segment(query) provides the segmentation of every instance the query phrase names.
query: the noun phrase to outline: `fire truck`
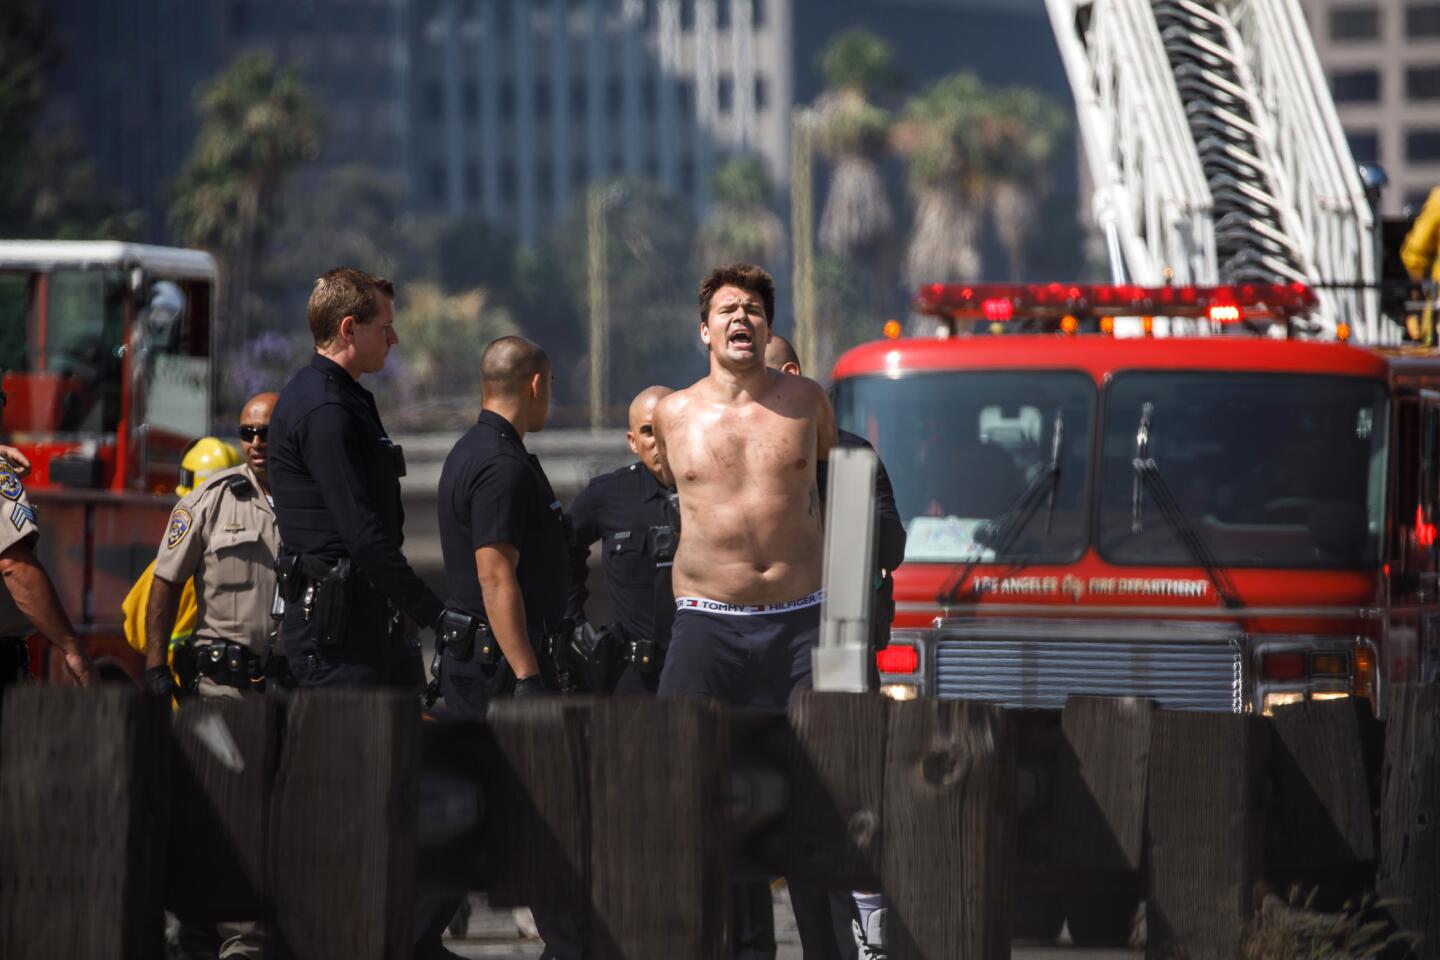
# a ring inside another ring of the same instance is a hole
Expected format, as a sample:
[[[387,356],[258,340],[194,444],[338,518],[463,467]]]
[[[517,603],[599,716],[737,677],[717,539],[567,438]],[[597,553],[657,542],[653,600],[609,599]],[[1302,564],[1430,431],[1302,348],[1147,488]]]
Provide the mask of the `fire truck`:
[[[215,324],[217,269],[212,256],[198,251],[113,242],[0,241],[0,369],[7,398],[2,435],[29,457],[33,468],[25,483],[42,528],[38,552],[103,678],[139,680],[144,664],[123,638],[122,599],[155,552],[173,504],[180,457],[188,442],[208,432],[215,373],[210,362]],[[46,642],[30,638],[31,664],[40,679],[64,674]]]
[[[916,309],[939,323],[936,337],[878,340],[845,353],[835,366],[833,398],[839,425],[870,440],[887,467],[908,536],[905,563],[894,572],[895,613],[890,646],[877,654],[883,690],[895,698],[934,697],[988,701],[1019,709],[1021,764],[1045,779],[1062,706],[1076,695],[1142,697],[1169,709],[1264,713],[1298,701],[1359,697],[1382,719],[1391,683],[1433,681],[1440,672],[1440,357],[1435,352],[1357,345],[1343,322],[1327,340],[1309,338],[1318,301],[1307,286],[1291,283],[1223,286],[935,285],[920,290]],[[1077,941],[1099,944],[1124,939],[1139,889],[1132,886],[1070,923]],[[1022,818],[1021,861],[1045,862],[1044,851],[1029,850]]]

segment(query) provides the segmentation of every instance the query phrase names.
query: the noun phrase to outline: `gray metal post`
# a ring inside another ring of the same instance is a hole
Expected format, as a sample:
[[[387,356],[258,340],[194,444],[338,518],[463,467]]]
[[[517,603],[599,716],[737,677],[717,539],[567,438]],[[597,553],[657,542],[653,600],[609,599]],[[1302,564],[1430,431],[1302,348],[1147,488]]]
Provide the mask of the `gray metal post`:
[[[819,690],[862,692],[869,689],[867,658],[870,654],[871,619],[873,615],[875,520],[873,505],[877,458],[871,450],[834,448],[830,453],[825,535],[823,578],[825,592],[820,643],[813,653],[814,687]]]

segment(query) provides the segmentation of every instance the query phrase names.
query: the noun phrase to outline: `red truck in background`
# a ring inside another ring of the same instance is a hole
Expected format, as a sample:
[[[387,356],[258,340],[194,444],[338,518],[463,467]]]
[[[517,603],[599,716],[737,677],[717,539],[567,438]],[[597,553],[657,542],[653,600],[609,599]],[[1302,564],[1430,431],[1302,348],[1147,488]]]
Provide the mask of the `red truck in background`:
[[[1022,761],[1043,770],[1061,706],[1072,696],[1135,696],[1182,710],[1262,712],[1304,699],[1360,697],[1383,719],[1390,683],[1433,681],[1440,670],[1440,357],[1434,352],[1355,345],[1342,324],[1330,343],[1304,338],[1316,298],[1305,286],[1159,287],[1053,285],[936,285],[920,290],[917,309],[938,321],[938,337],[871,342],[842,355],[833,372],[838,425],[870,440],[888,469],[908,536],[905,562],[894,575],[896,610],[890,647],[878,654],[883,689],[892,696],[979,699],[1022,709]],[[1079,943],[1123,942],[1138,889],[1122,881],[1109,891],[1111,909],[1097,908],[1094,888],[1070,930]]]
[[[39,514],[41,530],[38,552],[102,677],[139,679],[144,664],[123,636],[122,600],[155,551],[172,508],[179,461],[187,442],[208,432],[215,373],[211,363],[218,273],[212,256],[199,251],[112,242],[0,241],[0,368],[8,401],[0,435],[27,455],[33,465],[25,487]],[[48,645],[36,637],[30,641],[31,664],[41,680],[62,670],[50,660]]]

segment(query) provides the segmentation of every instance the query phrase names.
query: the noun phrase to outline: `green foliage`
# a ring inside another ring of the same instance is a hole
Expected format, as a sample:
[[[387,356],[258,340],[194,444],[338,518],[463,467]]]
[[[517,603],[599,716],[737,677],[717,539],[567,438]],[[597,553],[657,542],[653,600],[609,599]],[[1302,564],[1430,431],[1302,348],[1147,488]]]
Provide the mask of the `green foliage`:
[[[652,183],[625,179],[607,187],[610,200],[606,216],[607,284],[611,319],[610,392],[613,404],[627,404],[632,394],[651,384],[685,386],[703,373],[703,358],[698,345],[697,274],[692,254],[696,228],[689,204]],[[551,230],[549,251],[557,273],[549,279],[550,297],[564,295],[577,310],[579,322],[576,357],[569,379],[571,392],[560,395],[559,404],[582,404],[588,391],[584,362],[588,341],[588,268],[585,198],[582,194],[569,214]],[[528,316],[517,317],[528,330]]]
[[[1396,931],[1384,913],[1395,901],[1378,900],[1368,895],[1358,903],[1349,902],[1339,913],[1319,913],[1313,909],[1316,891],[1302,898],[1299,888],[1293,888],[1285,901],[1272,894],[1265,897],[1255,916],[1247,926],[1242,941],[1241,960],[1373,960],[1384,955],[1394,947],[1413,946],[1417,940],[1416,935]]]
[[[323,124],[319,107],[294,70],[278,68],[270,56],[251,53],[243,55],[199,90],[196,100],[202,122],[192,154],[178,178],[170,218],[171,229],[180,242],[225,253],[260,244],[272,227],[284,177],[319,154]]]
[[[895,66],[894,50],[887,41],[873,33],[859,28],[845,31],[833,37],[819,56],[818,65],[827,85],[833,89],[850,89],[864,96],[892,89],[899,84],[900,76]]]
[[[733,158],[722,164],[715,173],[712,193],[713,203],[699,232],[699,246],[702,263],[708,265],[733,262],[771,263],[784,254],[785,233],[783,223],[769,204],[773,191],[766,168],[760,158],[747,155]]]
[[[1062,107],[1047,95],[1029,88],[1009,87],[993,93],[980,126],[986,166],[999,176],[1026,185],[1036,185],[1047,179],[1053,158],[1060,140],[1069,128],[1068,118]]]
[[[977,77],[969,73],[959,73],[942,78],[909,100],[902,111],[900,125],[894,138],[896,147],[907,160],[911,184],[918,189],[937,187],[975,191],[983,187],[986,153],[981,131],[993,108],[993,101]]]

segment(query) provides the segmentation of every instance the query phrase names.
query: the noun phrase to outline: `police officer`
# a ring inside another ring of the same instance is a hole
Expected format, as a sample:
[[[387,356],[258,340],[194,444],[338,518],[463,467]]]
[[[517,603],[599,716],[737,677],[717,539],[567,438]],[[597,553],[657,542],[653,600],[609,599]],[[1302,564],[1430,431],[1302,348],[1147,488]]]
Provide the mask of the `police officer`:
[[[0,445],[0,582],[0,698],[2,702],[5,687],[29,677],[28,652],[23,638],[34,630],[40,633],[63,652],[66,671],[74,683],[84,686],[96,681],[94,668],[80,646],[75,630],[62,606],[53,583],[35,556],[34,546],[39,534],[37,514],[27,498],[21,479],[29,466],[28,460],[13,447]],[[4,394],[0,391],[0,413],[4,413]]]
[[[482,356],[482,413],[447,456],[440,479],[438,511],[449,601],[456,610],[475,616],[492,643],[480,640],[475,657],[466,660],[453,644],[445,653],[442,677],[446,705],[459,712],[481,713],[490,697],[512,688],[517,698],[559,689],[553,653],[564,626],[568,553],[562,509],[538,460],[525,449],[524,436],[543,429],[548,416],[552,379],[548,357],[538,345],[513,335],[491,342]]]
[[[197,672],[190,690],[204,697],[235,698],[264,690],[268,676],[280,677],[281,658],[271,639],[275,632],[271,615],[279,537],[270,498],[267,433],[276,394],[263,392],[245,403],[240,418],[241,455],[238,465],[212,469],[231,460],[228,445],[205,437],[183,458],[180,489],[184,497],[173,511],[158,553],[144,613],[147,669],[146,688],[167,700],[179,694],[165,660],[185,584],[194,578],[197,604],[196,619],[189,644]],[[181,917],[182,956],[217,955],[223,958],[259,958],[263,951],[263,928],[257,920],[240,920],[202,925]]]
[[[371,393],[358,383],[361,375],[379,373],[397,339],[394,329],[394,289],[388,280],[354,269],[337,267],[316,279],[307,308],[307,319],[317,352],[282,390],[271,417],[269,437],[269,474],[283,547],[278,567],[286,602],[282,628],[290,667],[298,686],[399,686],[419,690],[423,676],[417,639],[404,625],[402,612],[424,627],[438,623],[444,605],[411,568],[401,551],[403,517],[399,481],[404,472],[403,452],[387,435]]]
[[[147,660],[146,687],[167,698],[177,691],[166,663],[166,639],[171,635],[185,582],[194,576],[197,590],[197,618],[192,635],[197,669],[196,690],[203,696],[232,698],[264,689],[268,672],[279,676],[279,651],[274,648],[271,612],[274,595],[274,562],[279,550],[279,534],[271,501],[268,471],[268,428],[277,395],[263,392],[247,402],[242,410],[239,429],[243,461],[240,465],[217,471],[197,483],[175,508],[159,551],[146,611]]]
[[[551,401],[552,375],[549,358],[538,345],[514,335],[489,343],[481,360],[482,410],[476,423],[459,439],[445,460],[439,485],[438,517],[451,611],[442,622],[441,686],[448,709],[462,716],[481,716],[491,698],[512,691],[517,698],[557,691],[561,678],[553,655],[565,633],[567,541],[562,509],[537,458],[526,451],[524,437],[545,427]],[[582,938],[574,919],[556,911],[533,911],[549,957],[577,960],[583,955]],[[454,912],[457,898],[420,919],[422,930],[416,957],[438,956],[438,935]],[[452,620],[468,615],[476,619],[470,635]]]
[[[603,541],[601,561],[613,620],[605,632],[614,638],[623,664],[614,693],[654,695],[658,687],[663,648],[668,638],[668,619],[673,617],[673,594],[660,566],[673,557],[677,529],[669,495],[673,492],[664,475],[653,427],[654,410],[660,399],[673,391],[664,386],[652,386],[639,393],[630,404],[627,442],[638,461],[593,479],[573,501],[568,517],[572,533],[571,573],[568,612],[577,629],[587,630],[584,611],[589,550],[597,540]]]

